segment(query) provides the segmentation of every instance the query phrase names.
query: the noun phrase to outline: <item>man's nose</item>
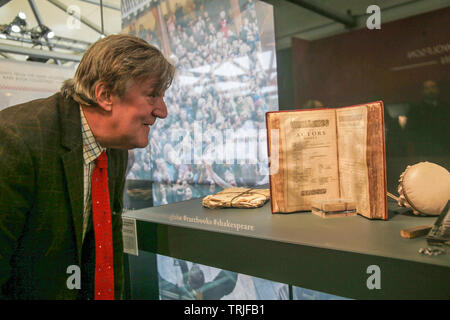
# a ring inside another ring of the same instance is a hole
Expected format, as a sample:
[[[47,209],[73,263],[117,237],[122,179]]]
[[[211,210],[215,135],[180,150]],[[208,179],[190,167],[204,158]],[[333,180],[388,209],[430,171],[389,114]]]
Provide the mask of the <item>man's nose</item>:
[[[163,98],[161,97],[162,98],[158,98],[158,100],[156,104],[154,105],[156,106],[152,113],[153,113],[154,116],[160,118],[166,118],[168,114],[167,107],[165,103]]]

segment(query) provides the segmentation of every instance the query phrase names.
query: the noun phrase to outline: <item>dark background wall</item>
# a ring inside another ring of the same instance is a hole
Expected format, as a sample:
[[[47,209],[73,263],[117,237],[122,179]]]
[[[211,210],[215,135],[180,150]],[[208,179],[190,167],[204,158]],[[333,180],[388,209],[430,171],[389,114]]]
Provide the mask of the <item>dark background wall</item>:
[[[280,110],[295,109],[294,94],[293,72],[292,55],[292,51],[291,47],[279,50],[277,50],[277,66],[278,88],[278,94],[279,108]]]
[[[450,24],[450,7],[432,12],[384,24],[380,30],[370,30],[366,28],[315,41],[309,41],[293,38],[292,48],[294,101],[297,106],[301,106],[310,99],[319,99],[324,105],[335,106],[357,104],[377,100],[383,100],[385,104],[412,102],[419,102],[422,98],[422,88],[425,80],[434,80],[441,89],[441,98],[447,101],[450,96],[450,90],[442,90],[449,87],[450,63],[450,39],[448,31]]]

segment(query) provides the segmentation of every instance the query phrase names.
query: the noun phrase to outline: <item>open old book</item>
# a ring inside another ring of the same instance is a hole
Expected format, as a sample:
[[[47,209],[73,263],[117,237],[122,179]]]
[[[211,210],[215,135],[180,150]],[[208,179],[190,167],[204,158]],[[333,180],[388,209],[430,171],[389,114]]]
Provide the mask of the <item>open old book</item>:
[[[312,201],[342,198],[356,202],[356,212],[370,219],[387,219],[385,150],[383,103],[379,101],[355,106],[336,108],[270,112],[266,114],[270,176],[271,208],[273,213],[286,213],[311,210]]]

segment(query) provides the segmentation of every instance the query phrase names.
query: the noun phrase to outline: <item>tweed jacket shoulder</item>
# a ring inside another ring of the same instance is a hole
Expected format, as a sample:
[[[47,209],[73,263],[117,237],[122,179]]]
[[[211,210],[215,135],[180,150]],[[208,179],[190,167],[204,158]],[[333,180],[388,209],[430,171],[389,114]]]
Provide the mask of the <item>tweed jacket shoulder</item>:
[[[81,124],[79,106],[76,102],[57,93],[49,97],[10,107],[0,112],[0,299],[73,299],[77,297],[77,289],[68,289],[67,282],[69,275],[68,266],[81,266],[83,204],[83,168]],[[123,290],[123,249],[121,227],[122,196],[125,180],[125,174],[127,159],[127,151],[122,150],[108,149],[108,172],[113,230],[115,288],[116,298],[120,298]]]

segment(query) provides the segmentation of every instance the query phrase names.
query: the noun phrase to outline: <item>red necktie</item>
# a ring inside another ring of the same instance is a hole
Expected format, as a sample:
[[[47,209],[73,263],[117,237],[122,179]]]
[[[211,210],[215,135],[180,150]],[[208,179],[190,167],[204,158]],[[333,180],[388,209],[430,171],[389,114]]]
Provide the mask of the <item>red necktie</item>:
[[[95,290],[94,294],[95,300],[114,300],[114,283],[113,260],[113,253],[112,230],[110,203],[108,185],[107,162],[107,156],[104,150],[96,160],[96,164],[92,176],[92,208],[96,250],[95,253]]]

